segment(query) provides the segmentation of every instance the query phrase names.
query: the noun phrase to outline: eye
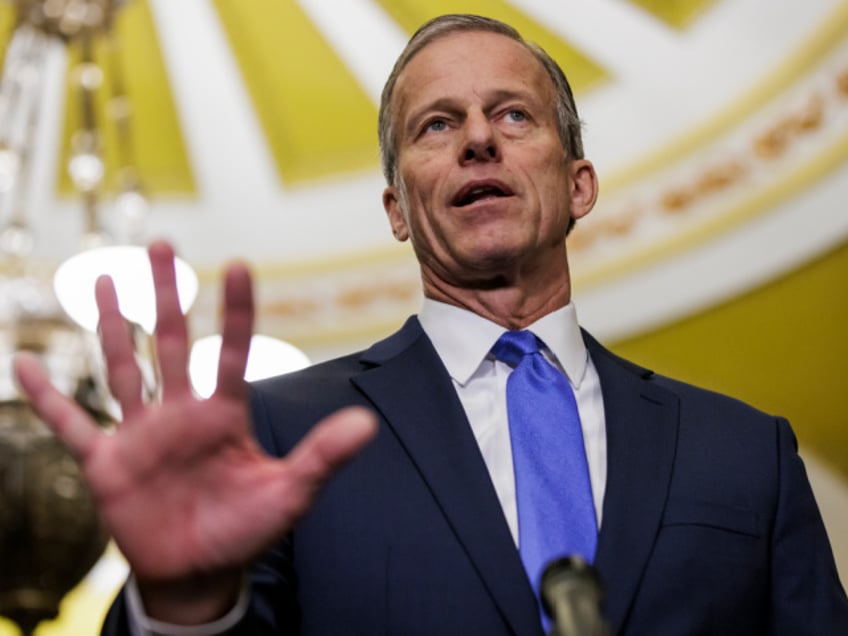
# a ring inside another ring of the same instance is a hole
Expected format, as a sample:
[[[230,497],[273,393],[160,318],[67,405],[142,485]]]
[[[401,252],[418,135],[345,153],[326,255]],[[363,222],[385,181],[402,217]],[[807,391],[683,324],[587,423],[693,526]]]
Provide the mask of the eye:
[[[439,132],[443,131],[447,129],[447,122],[443,119],[437,118],[429,121],[425,124],[424,128],[424,132]]]
[[[512,109],[507,112],[505,116],[506,119],[513,122],[524,122],[527,120],[527,116],[525,112],[516,109]]]

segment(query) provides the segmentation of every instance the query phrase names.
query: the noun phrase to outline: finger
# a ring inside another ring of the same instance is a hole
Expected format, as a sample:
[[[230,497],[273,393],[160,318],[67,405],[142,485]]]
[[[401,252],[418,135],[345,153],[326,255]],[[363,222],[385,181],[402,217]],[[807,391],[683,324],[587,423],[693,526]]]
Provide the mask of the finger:
[[[101,347],[107,364],[109,386],[112,393],[120,404],[125,420],[131,418],[140,411],[142,406],[141,387],[141,374],[135,359],[133,343],[131,337],[130,327],[121,313],[113,281],[109,277],[103,276],[96,281],[95,293],[100,319],[98,330],[100,335]]]
[[[173,248],[163,240],[152,244],[148,249],[153,277],[156,299],[157,320],[156,325],[156,346],[163,392],[163,398],[184,394],[189,391],[189,383],[187,371],[188,353],[188,333],[186,320],[181,310],[177,290]]]
[[[252,286],[249,272],[244,265],[236,264],[229,268],[225,277],[225,302],[222,331],[222,342],[218,369],[216,393],[237,399],[243,399],[246,394],[244,375],[251,341],[254,313]]]
[[[72,454],[81,460],[85,459],[100,433],[95,423],[78,404],[57,390],[52,384],[36,356],[30,353],[20,353],[15,356],[14,363],[15,376],[21,389],[29,398],[34,409],[39,416],[64,443]]]
[[[334,413],[317,424],[310,432],[284,459],[287,480],[285,497],[280,499],[286,504],[281,511],[287,523],[292,523],[306,512],[326,480],[359,452],[376,436],[377,422],[373,413],[361,407],[350,407]]]

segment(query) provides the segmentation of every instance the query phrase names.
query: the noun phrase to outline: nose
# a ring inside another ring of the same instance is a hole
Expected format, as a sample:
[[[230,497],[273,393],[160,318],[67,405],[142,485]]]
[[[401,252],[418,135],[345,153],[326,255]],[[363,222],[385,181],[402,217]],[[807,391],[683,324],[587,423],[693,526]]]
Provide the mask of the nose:
[[[465,164],[469,163],[499,161],[501,157],[500,144],[492,121],[482,112],[476,111],[468,114],[464,126],[464,134],[462,140],[462,147],[460,151],[460,163]]]

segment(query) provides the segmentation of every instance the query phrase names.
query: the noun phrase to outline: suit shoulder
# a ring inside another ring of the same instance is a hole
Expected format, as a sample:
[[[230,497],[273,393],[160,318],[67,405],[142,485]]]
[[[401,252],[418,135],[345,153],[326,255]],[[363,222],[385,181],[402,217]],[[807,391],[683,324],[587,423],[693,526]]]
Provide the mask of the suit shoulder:
[[[301,370],[258,381],[251,384],[251,415],[255,433],[263,447],[275,454],[279,454],[303,436],[315,423],[334,412],[347,406],[368,405],[351,380],[364,367],[359,361],[359,354],[352,354],[313,365]]]
[[[303,388],[318,384],[323,384],[341,381],[346,381],[353,375],[365,369],[368,365],[361,361],[362,352],[357,352],[317,363],[296,371],[286,373],[254,382],[251,386],[253,391],[260,394],[275,394],[282,390],[289,391],[299,388]]]
[[[647,380],[678,396],[684,402],[698,405],[704,408],[711,408],[746,415],[750,417],[774,419],[774,415],[766,412],[736,397],[657,373],[653,373]]]
[[[687,418],[706,419],[713,421],[737,423],[743,421],[769,422],[772,428],[776,419],[783,419],[766,412],[738,398],[662,374],[614,354],[594,340],[590,335],[586,334],[587,345],[593,361],[600,375],[604,392],[611,386],[603,386],[605,381],[611,384],[616,383],[627,377],[627,382],[634,382],[643,390],[665,401],[674,400],[679,404],[681,414]]]
[[[303,391],[309,396],[315,397],[314,391],[320,391],[319,397],[326,397],[325,393],[334,387],[350,384],[350,378],[381,364],[402,352],[423,336],[423,332],[415,316],[411,316],[398,331],[362,350],[317,363],[301,370],[273,377],[253,383],[252,388],[254,394],[265,395],[274,395],[282,392]]]

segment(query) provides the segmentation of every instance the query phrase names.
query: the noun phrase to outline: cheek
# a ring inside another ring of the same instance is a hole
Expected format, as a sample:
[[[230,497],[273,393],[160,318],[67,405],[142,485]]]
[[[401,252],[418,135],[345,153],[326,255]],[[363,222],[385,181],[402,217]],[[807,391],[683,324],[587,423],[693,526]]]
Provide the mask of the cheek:
[[[413,190],[407,190],[401,201],[402,212],[413,243],[418,243],[422,241],[426,241],[426,236],[430,234],[432,230],[432,221],[429,211],[430,207],[426,196],[428,191],[417,188]]]
[[[570,217],[570,207],[567,184],[560,183],[554,177],[540,184],[537,191],[539,198],[538,204],[539,210],[540,232],[547,236],[557,237],[565,233]]]
[[[538,199],[536,204],[546,215],[555,210],[566,207],[565,202],[567,191],[566,184],[561,184],[556,175],[548,173],[542,173],[543,177],[534,179],[532,191]]]
[[[414,178],[404,180],[405,185],[403,189],[404,195],[402,201],[405,211],[405,216],[412,224],[420,226],[424,223],[428,223],[435,203],[440,200],[439,180],[430,176],[431,172],[425,164],[416,169]]]
[[[544,175],[537,182],[539,195],[550,202],[557,203],[566,208],[569,195],[569,176],[566,170],[558,167],[556,161],[551,161],[540,166],[537,174]]]

